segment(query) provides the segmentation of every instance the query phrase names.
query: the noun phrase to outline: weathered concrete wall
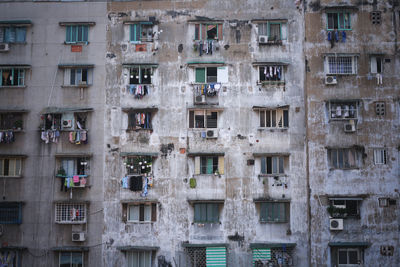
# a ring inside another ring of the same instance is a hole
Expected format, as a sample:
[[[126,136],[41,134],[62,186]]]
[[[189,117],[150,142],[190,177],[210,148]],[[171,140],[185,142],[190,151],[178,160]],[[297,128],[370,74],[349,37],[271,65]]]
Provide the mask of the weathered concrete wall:
[[[102,210],[103,188],[103,125],[104,115],[103,111],[105,75],[104,67],[106,3],[36,3],[32,2],[18,3],[0,3],[0,20],[32,20],[32,26],[28,27],[25,44],[11,44],[9,52],[0,54],[0,64],[27,64],[31,65],[25,76],[26,88],[0,88],[0,109],[28,109],[23,118],[23,132],[16,134],[16,142],[11,144],[0,144],[0,154],[23,154],[27,156],[23,161],[22,178],[1,178],[0,187],[2,194],[2,201],[23,201],[22,225],[4,225],[4,232],[0,239],[2,244],[6,243],[10,246],[20,246],[28,248],[22,252],[22,266],[58,266],[58,252],[53,252],[51,248],[64,246],[89,246],[90,250],[85,257],[85,266],[101,266],[101,234],[103,229]],[[55,107],[91,107],[94,111],[88,114],[88,144],[79,146],[68,143],[68,133],[63,132],[58,144],[51,143],[45,144],[40,138],[39,126],[41,122],[40,115],[43,109],[50,106]],[[72,200],[69,192],[60,192],[61,179],[56,177],[56,153],[92,153],[94,157],[90,159],[90,174],[86,188],[73,190]],[[81,227],[55,224],[55,201],[89,201],[87,223]],[[94,64],[93,85],[82,90],[78,88],[62,88],[63,80],[63,70],[58,68],[59,63]],[[75,22],[82,21],[92,21],[97,24],[89,28],[89,44],[83,46],[83,52],[72,54],[70,45],[64,45],[66,27],[58,24],[63,21]],[[71,241],[71,231],[80,228],[86,233],[87,238],[85,242],[77,243]]]
[[[399,67],[398,44],[398,7],[392,6],[396,1],[345,1],[339,4],[335,1],[308,1],[305,16],[305,53],[307,65],[306,80],[308,115],[309,172],[311,193],[310,199],[311,207],[311,239],[312,243],[311,254],[312,264],[316,266],[331,266],[332,256],[328,242],[368,242],[372,245],[364,250],[364,266],[398,266],[400,261],[398,231],[399,218],[398,197],[399,154],[398,150],[399,138],[398,131],[399,127],[398,112],[399,77],[397,71]],[[362,196],[359,219],[344,219],[344,231],[329,231],[328,197],[358,196]],[[333,48],[327,39],[326,22],[327,17],[325,7],[340,5],[356,7],[351,13],[352,30],[347,31],[347,42],[336,42]],[[325,85],[324,60],[324,53],[357,53],[357,75],[339,76],[337,85]],[[344,121],[330,121],[326,102],[334,99],[358,99],[360,104],[358,110],[357,130],[353,133],[343,133]],[[350,147],[355,145],[364,147],[363,163],[360,168],[350,170],[330,169],[327,153],[327,147]],[[370,69],[369,56],[374,53],[382,53],[384,58],[390,61],[383,64],[383,85],[377,85],[375,76],[369,77]],[[386,165],[374,165],[373,148],[386,147],[388,160]],[[375,101],[384,101],[386,105],[386,114],[383,118],[375,114]],[[391,198],[397,200],[397,205],[388,207],[379,207],[378,202],[379,197]],[[373,25],[370,18],[370,11],[381,11],[382,21],[381,25]],[[381,256],[379,247],[387,245],[395,246],[394,256]]]
[[[303,87],[304,59],[302,54],[303,28],[302,11],[296,8],[294,1],[196,1],[186,2],[164,1],[108,2],[106,82],[105,143],[104,189],[104,227],[103,242],[114,241],[113,245],[104,248],[104,266],[124,265],[124,254],[116,249],[117,246],[158,246],[157,256],[162,255],[170,262],[183,262],[184,252],[182,241],[198,244],[228,243],[228,266],[249,266],[252,256],[249,243],[268,242],[296,243],[295,264],[299,266],[307,266],[307,206],[304,147],[305,129],[305,117]],[[200,131],[188,128],[189,108],[194,107],[193,96],[194,69],[187,65],[192,61],[213,62],[222,61],[228,67],[229,79],[218,97],[220,112],[218,120],[219,139],[200,139]],[[153,164],[154,184],[145,198],[136,193],[120,187],[121,178],[126,175],[120,152],[151,152],[160,154]],[[200,18],[223,21],[223,39],[219,45],[220,49],[211,55],[200,56],[193,51],[194,25],[187,21]],[[258,178],[260,171],[260,157],[253,157],[253,152],[272,153],[289,153],[288,188],[270,186],[274,179]],[[141,99],[135,99],[126,88],[127,73],[122,63],[156,63],[151,94]],[[253,200],[260,197],[281,199],[284,195],[284,199],[290,199],[290,224],[259,224],[259,213]],[[156,222],[145,224],[123,223],[122,218],[122,202],[130,199],[156,199],[159,203]],[[258,46],[257,25],[252,19],[288,19],[288,40],[281,46]],[[288,62],[285,88],[262,88],[256,84],[258,72],[251,64],[256,61]],[[259,130],[259,116],[252,106],[278,106],[289,105],[290,128],[285,131]],[[220,224],[201,227],[193,223],[193,206],[188,203],[187,199],[221,199],[226,200],[220,210]],[[147,43],[147,52],[135,52],[135,45],[129,42],[129,25],[123,24],[124,21],[149,21],[149,17],[154,17],[159,22],[154,29],[160,33],[154,43]],[[212,175],[194,175],[194,158],[188,156],[187,152],[225,152],[225,173],[219,177]],[[152,118],[153,131],[126,131],[128,116],[121,108],[140,108],[153,106],[159,108]],[[236,233],[245,237],[243,242],[230,241],[227,237]],[[188,179],[195,176],[197,180],[197,188],[190,189]],[[255,166],[246,166],[247,159],[255,159]],[[165,153],[162,148],[169,144],[172,149]],[[186,153],[180,154],[180,148],[186,148]]]

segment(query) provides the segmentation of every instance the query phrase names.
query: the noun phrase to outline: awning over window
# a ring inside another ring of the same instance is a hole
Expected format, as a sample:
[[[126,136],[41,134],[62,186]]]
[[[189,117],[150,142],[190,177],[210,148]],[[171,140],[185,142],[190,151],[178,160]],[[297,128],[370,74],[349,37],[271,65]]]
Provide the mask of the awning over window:
[[[287,153],[277,153],[261,152],[254,152],[253,155],[255,157],[273,156],[290,156],[290,153],[286,152]]]
[[[159,23],[156,21],[147,21],[139,20],[137,21],[123,21],[123,24],[129,25],[130,24],[134,24],[149,25],[153,25]]]
[[[128,107],[124,107],[123,106],[122,111],[127,112],[154,112],[158,111],[158,108],[154,107],[146,107],[140,108],[134,107],[136,108]]]
[[[18,246],[3,246],[5,247],[0,247],[0,251],[15,250],[26,250],[27,248],[28,247]]]
[[[32,24],[31,20],[12,20],[8,21],[0,21],[0,27],[5,27],[14,26],[18,27],[27,26],[31,26]]]
[[[280,22],[284,23],[288,21],[289,20],[281,18],[271,19],[266,19],[260,18],[262,19],[254,19],[250,21],[253,23],[261,23],[272,22],[276,22],[276,23]]]
[[[262,198],[255,198],[257,199],[253,199],[253,202],[257,203],[268,202],[290,202],[290,199],[278,199]]]
[[[157,68],[158,66],[158,64],[156,63],[122,63],[123,67],[140,67],[138,66],[148,67]]]
[[[0,109],[0,113],[27,113],[30,111],[23,109]]]
[[[160,248],[156,246],[117,246],[117,249],[121,251],[156,251]]]
[[[191,157],[202,156],[224,156],[225,153],[223,152],[189,152],[188,151],[187,156]]]
[[[296,243],[250,243],[250,247],[251,249],[264,248],[292,248],[296,246]]]
[[[94,68],[95,65],[93,64],[83,64],[67,63],[62,63],[64,64],[59,64],[58,67],[62,69],[65,68]]]
[[[352,200],[361,201],[364,199],[361,197],[328,197],[329,200]]]
[[[224,204],[225,199],[187,199],[188,203],[192,205],[198,203],[209,203]]]
[[[353,12],[358,11],[358,7],[350,5],[335,5],[333,6],[324,6],[322,9],[327,12],[333,12],[338,11],[343,12],[347,11],[348,12]]]
[[[30,69],[31,67],[31,65],[25,64],[0,64],[0,69],[8,69],[13,68],[26,69]]]
[[[50,249],[53,251],[89,251],[89,247],[85,246],[64,246],[62,247],[54,247]]]
[[[198,18],[200,19],[189,20],[186,22],[191,23],[207,23],[212,24],[221,23],[225,22],[222,20],[214,20],[207,18]]]
[[[226,243],[215,243],[199,244],[195,244],[186,242],[182,242],[182,247],[228,247],[228,244]]]
[[[255,110],[267,110],[282,109],[288,108],[290,107],[289,105],[285,105],[281,106],[277,105],[278,106],[253,106],[252,109]]]
[[[120,152],[120,156],[124,157],[131,156],[146,156],[157,157],[158,155],[158,153],[146,152]]]
[[[56,156],[54,157],[59,158],[78,158],[76,157],[85,158],[89,158],[93,156],[93,154],[91,153],[58,153],[54,155]]]
[[[327,244],[331,247],[369,247],[370,245],[370,243],[368,242],[330,242]]]
[[[330,56],[340,57],[344,57],[357,56],[357,57],[360,56],[360,53],[323,53],[321,54],[325,57]]]
[[[203,105],[194,107],[188,107],[188,110],[203,110],[218,111],[222,111],[225,109],[221,108],[216,108],[216,106],[214,105]]]
[[[188,67],[218,67],[225,66],[225,64],[224,62],[212,61],[206,62],[192,61],[187,63]]]
[[[286,66],[290,64],[287,62],[278,62],[274,61],[276,62],[266,61],[261,61],[257,62],[252,62],[252,65],[255,66],[262,66],[269,65]]]
[[[44,108],[41,112],[41,114],[49,114],[66,113],[83,112],[92,112],[93,110],[93,108],[69,108],[51,107],[46,107],[48,108]]]
[[[26,158],[27,156],[28,155],[22,154],[0,154],[0,158]]]
[[[59,25],[62,26],[66,26],[81,25],[93,26],[97,23],[93,22],[59,22]]]
[[[122,204],[126,204],[143,203],[158,203],[160,202],[156,199],[144,199],[140,198],[142,199],[130,199],[122,200],[120,201]]]

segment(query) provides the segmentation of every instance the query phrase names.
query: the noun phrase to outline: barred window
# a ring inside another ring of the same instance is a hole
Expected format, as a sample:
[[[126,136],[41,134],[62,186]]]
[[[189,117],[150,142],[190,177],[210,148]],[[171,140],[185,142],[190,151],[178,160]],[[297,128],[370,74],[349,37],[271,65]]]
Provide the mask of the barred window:
[[[80,203],[57,203],[55,209],[55,219],[56,223],[67,224],[73,224],[86,223],[87,218],[86,217],[86,204]]]
[[[331,12],[327,13],[327,30],[335,30],[333,29],[342,30],[351,30],[351,18],[350,13],[346,12]]]
[[[24,86],[25,84],[25,69],[19,68],[1,68],[0,71],[0,86]]]
[[[356,74],[356,63],[357,61],[355,56],[337,56],[339,57],[333,56],[328,56],[327,59],[328,67],[326,73],[329,74]]]
[[[261,203],[260,204],[260,221],[263,222],[287,222],[288,220],[289,207],[289,203],[285,202],[263,202]]]
[[[22,207],[21,203],[3,202],[4,203],[0,203],[0,224],[20,224],[22,221]]]
[[[253,267],[276,266],[294,266],[294,259],[293,261],[294,253],[294,247],[288,247],[282,243],[282,247],[272,248],[255,248],[252,250],[253,256]]]
[[[264,128],[288,128],[289,126],[289,110],[287,109],[276,109],[274,110],[259,110],[260,123],[260,127]]]
[[[374,149],[374,161],[375,165],[386,164],[387,162],[387,154],[386,149],[380,148],[382,149]]]
[[[329,149],[328,152],[328,158],[330,163],[330,167],[334,168],[335,169],[341,169],[356,168],[360,166],[361,162],[361,151],[358,150],[353,148],[342,148],[340,149]]]
[[[329,104],[329,118],[335,120],[342,120],[357,119],[358,117],[358,108],[357,101],[330,101]]]
[[[189,128],[218,128],[218,111],[208,110],[189,110]]]

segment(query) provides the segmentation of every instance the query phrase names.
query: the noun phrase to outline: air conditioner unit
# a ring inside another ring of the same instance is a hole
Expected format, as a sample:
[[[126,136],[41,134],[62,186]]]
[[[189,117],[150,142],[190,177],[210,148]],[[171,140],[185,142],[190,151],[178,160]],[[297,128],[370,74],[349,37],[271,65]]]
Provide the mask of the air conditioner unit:
[[[77,242],[81,242],[85,241],[85,233],[83,232],[79,232],[75,233],[72,233],[72,241]]]
[[[198,95],[200,96],[196,96],[195,99],[195,103],[197,104],[201,103],[205,103],[206,101],[205,100],[205,96],[203,95]]]
[[[343,230],[343,219],[339,219],[335,218],[336,219],[330,219],[330,230]]]
[[[355,132],[356,130],[355,124],[353,123],[348,123],[344,124],[344,132],[348,133]]]
[[[63,120],[62,123],[62,127],[64,128],[68,128],[72,127],[72,120]]]
[[[337,80],[336,76],[326,76],[325,79],[325,84],[328,85],[332,85],[337,84]]]
[[[268,36],[264,35],[259,35],[259,43],[268,43]]]
[[[9,47],[10,48],[8,43],[1,43],[0,46],[0,52],[5,52],[9,51]]]
[[[213,129],[211,130],[207,130],[206,133],[206,138],[218,138],[218,131],[217,129]]]

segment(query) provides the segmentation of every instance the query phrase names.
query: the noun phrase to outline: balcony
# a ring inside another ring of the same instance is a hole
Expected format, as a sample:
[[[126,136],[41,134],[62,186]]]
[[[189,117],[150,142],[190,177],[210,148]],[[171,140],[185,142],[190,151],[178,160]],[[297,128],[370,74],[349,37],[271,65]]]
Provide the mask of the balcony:
[[[219,93],[221,89],[221,84],[219,83],[208,83],[204,84],[193,84],[193,90],[194,100],[193,101],[195,105],[218,105],[219,103],[218,96],[219,98]]]

